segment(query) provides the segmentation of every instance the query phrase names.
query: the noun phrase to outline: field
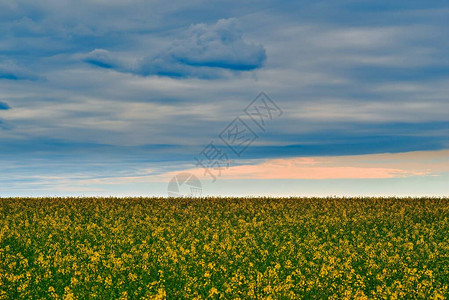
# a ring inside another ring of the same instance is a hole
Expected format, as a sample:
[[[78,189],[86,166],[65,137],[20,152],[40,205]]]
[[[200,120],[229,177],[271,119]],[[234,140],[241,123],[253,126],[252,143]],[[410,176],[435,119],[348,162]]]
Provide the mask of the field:
[[[259,198],[152,199],[138,198],[80,198],[16,199],[0,199],[0,299],[85,299],[89,298],[108,299],[296,299],[300,298],[373,299],[446,299],[449,295],[449,199],[403,198],[299,198],[281,199]]]

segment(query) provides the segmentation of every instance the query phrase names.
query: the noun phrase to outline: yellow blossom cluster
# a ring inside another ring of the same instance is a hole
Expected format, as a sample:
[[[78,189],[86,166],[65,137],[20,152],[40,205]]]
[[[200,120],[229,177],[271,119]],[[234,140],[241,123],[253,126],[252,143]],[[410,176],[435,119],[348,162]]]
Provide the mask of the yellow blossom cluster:
[[[198,198],[194,199],[138,198],[10,198],[0,200],[0,299],[446,299],[449,295],[449,198]]]

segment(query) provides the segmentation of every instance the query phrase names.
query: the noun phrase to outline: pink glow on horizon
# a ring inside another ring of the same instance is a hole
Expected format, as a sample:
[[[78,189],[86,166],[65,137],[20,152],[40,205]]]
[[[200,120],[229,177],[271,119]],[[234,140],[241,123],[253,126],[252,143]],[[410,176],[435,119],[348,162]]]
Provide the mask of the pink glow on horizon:
[[[262,160],[257,160],[250,164],[232,166],[222,169],[220,179],[357,179],[392,178],[429,175],[430,176],[437,176],[439,172],[448,172],[449,168],[448,159],[449,155],[449,151],[445,150],[441,151],[428,151],[401,153],[346,156],[318,157],[300,157],[280,159]],[[182,171],[193,173],[199,177],[203,177],[205,172],[203,168],[195,168]],[[172,172],[164,175],[170,177],[179,172]],[[219,171],[211,169],[217,176]]]

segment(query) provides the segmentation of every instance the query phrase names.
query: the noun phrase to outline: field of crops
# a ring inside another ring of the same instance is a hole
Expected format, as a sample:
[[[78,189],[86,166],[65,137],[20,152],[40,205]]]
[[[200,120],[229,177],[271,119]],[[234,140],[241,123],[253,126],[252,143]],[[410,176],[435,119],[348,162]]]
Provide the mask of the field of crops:
[[[365,299],[370,298],[444,299],[449,296],[449,199],[310,198],[266,199],[211,198],[205,199],[149,199],[139,198],[117,199],[70,198],[66,199],[0,199],[0,299],[88,299],[193,299],[267,299],[330,298]]]

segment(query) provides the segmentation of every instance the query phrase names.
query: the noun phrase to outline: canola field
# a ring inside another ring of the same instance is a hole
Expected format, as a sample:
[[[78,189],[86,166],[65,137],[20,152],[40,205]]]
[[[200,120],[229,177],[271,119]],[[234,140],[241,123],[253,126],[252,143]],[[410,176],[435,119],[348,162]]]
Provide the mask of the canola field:
[[[449,295],[449,198],[293,198],[285,199],[263,198],[213,198],[191,199],[137,198],[48,198],[32,199],[0,199],[0,299],[447,299]]]

